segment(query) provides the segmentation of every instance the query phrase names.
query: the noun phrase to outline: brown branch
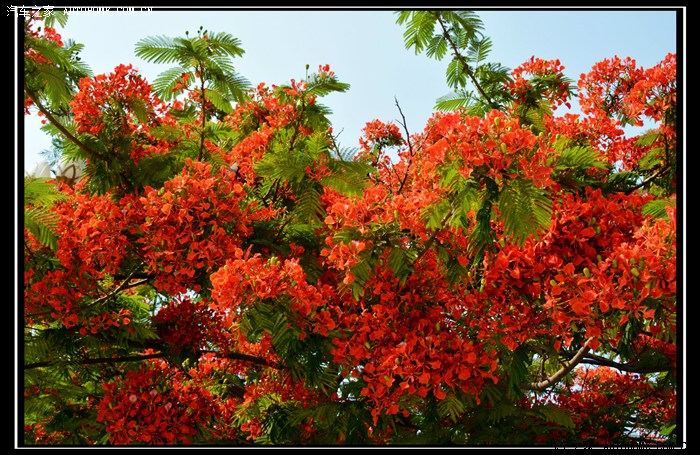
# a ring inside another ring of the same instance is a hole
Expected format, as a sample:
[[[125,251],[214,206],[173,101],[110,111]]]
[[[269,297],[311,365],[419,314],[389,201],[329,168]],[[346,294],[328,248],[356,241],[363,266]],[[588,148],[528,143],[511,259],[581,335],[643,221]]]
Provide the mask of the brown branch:
[[[214,353],[219,357],[228,359],[233,360],[240,360],[245,361],[256,364],[273,368],[280,369],[282,365],[271,363],[263,358],[241,353],[231,352],[223,353],[219,351],[207,350],[199,350],[198,354],[210,353]]]
[[[625,194],[630,194],[636,190],[643,187],[657,178],[665,174],[672,169],[668,166],[665,166],[657,171],[657,172],[646,180],[645,180],[631,188],[625,191]]]
[[[671,371],[672,369],[670,365],[654,367],[650,366],[642,367],[635,366],[635,363],[620,363],[601,356],[589,353],[585,355],[581,363],[583,363],[600,366],[605,366],[617,369],[621,371],[633,373],[638,373],[642,374],[660,372]]]
[[[106,363],[116,363],[136,361],[141,361],[156,358],[163,358],[168,357],[168,353],[164,352],[152,353],[154,354],[124,356],[118,357],[96,358],[85,358],[75,363],[83,365]],[[273,364],[262,358],[240,353],[232,352],[222,354],[217,351],[198,350],[197,355],[213,352],[223,358],[245,361],[269,367],[280,369],[281,365],[277,364]],[[60,362],[54,361],[44,361],[24,365],[24,370],[52,366]]]
[[[118,292],[122,290],[128,289],[147,283],[151,279],[143,279],[143,280],[123,286],[117,289],[108,295],[102,297],[86,305],[86,308],[90,307],[96,304],[106,300],[114,295]],[[33,313],[25,315],[28,317],[44,316],[55,312],[55,310],[51,309],[49,310]]]
[[[201,134],[199,152],[197,161],[202,161],[204,150],[205,133],[206,117],[206,107],[205,86],[204,73],[201,65],[199,71],[202,80],[201,87],[202,105],[201,122],[202,122],[201,129],[202,127]]]
[[[464,58],[459,52],[456,45],[449,35],[449,34],[438,12],[434,12],[435,16],[443,31],[443,35],[447,41],[448,41],[452,48],[455,56],[459,61],[467,74],[476,88],[483,98],[487,101],[490,106],[495,107],[495,105],[485,92],[475,77],[468,64],[464,59]]]
[[[119,357],[101,358],[84,359],[76,363],[83,365],[105,363],[116,363],[147,360],[154,358],[162,358],[167,356],[167,353],[157,353],[145,355],[123,356]],[[37,362],[24,365],[24,370],[26,370],[43,367],[52,366],[58,363],[57,361],[45,361],[43,362]]]
[[[444,229],[445,225],[449,218],[453,215],[454,207],[452,207],[448,214],[443,218],[440,224],[440,227],[434,231],[430,238],[428,239],[424,245],[424,247],[411,264],[416,264],[421,257],[428,251],[434,242],[438,234]]]
[[[283,222],[278,231],[274,239],[273,238],[273,243],[277,243],[281,236],[284,230],[294,218],[295,217],[291,215],[291,213],[287,220]]]
[[[103,302],[114,296],[119,292],[126,288],[127,285],[135,272],[135,270],[130,273],[127,276],[118,287],[108,294],[101,297],[86,305],[86,308],[88,308]],[[148,280],[144,280],[135,284],[128,286],[133,287]]]
[[[573,368],[579,364],[590,350],[589,342],[593,338],[589,338],[584,345],[568,362],[564,362],[562,367],[551,376],[542,381],[522,385],[522,388],[537,391],[543,391],[551,386],[560,380],[570,372]]]
[[[44,107],[35,93],[31,91],[25,83],[25,90],[29,96],[34,102],[37,107],[52,124],[68,139],[75,144],[91,158],[96,160],[103,161],[103,158],[98,154],[89,148],[66,129],[66,127],[55,118],[48,109]]]

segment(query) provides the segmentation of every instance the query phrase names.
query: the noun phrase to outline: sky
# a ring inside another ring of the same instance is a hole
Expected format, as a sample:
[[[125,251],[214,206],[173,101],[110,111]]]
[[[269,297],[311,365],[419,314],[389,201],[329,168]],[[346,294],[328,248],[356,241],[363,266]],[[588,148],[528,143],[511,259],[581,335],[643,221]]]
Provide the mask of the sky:
[[[111,72],[117,64],[133,64],[149,82],[170,66],[147,63],[135,56],[135,42],[149,36],[163,35],[173,37],[195,34],[201,25],[211,32],[227,32],[240,40],[245,54],[233,61],[236,71],[247,78],[253,86],[264,81],[267,85],[288,83],[290,79],[303,79],[307,63],[313,71],[320,65],[329,64],[340,80],[350,84],[350,91],[328,95],[319,101],[334,111],[330,118],[341,147],[356,148],[365,123],[375,119],[398,122],[401,118],[396,102],[406,118],[406,125],[411,133],[421,132],[433,112],[436,99],[450,92],[445,80],[445,71],[449,58],[437,61],[405,48],[403,36],[404,27],[397,24],[394,11],[386,9],[334,9],[318,10],[295,8],[285,10],[267,9],[196,9],[185,7],[175,10],[134,11],[130,15],[114,10],[100,15],[86,11],[71,13],[65,27],[56,27],[62,37],[86,45],[81,56],[95,74]],[[567,76],[575,80],[599,61],[616,56],[635,58],[638,66],[649,67],[659,62],[670,52],[677,52],[677,43],[684,38],[677,27],[677,12],[671,9],[506,9],[475,10],[484,23],[484,33],[491,38],[493,45],[489,60],[513,69],[533,56],[546,59],[559,59]],[[29,170],[40,158],[40,151],[50,148],[50,140],[40,129],[40,119],[33,115],[24,118],[24,170]]]

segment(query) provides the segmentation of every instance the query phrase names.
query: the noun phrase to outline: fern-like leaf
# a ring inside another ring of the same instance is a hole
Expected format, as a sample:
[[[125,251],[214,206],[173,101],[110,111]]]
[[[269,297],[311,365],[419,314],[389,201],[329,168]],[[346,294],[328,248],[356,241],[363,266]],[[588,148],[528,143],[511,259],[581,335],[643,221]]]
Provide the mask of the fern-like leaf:
[[[443,96],[437,99],[434,108],[440,111],[451,111],[468,106],[473,101],[473,95],[470,91],[460,90]]]
[[[138,57],[152,63],[169,63],[180,62],[182,53],[179,45],[171,38],[164,36],[152,36],[142,39],[136,43],[135,52]]]
[[[462,88],[466,85],[468,76],[466,72],[464,67],[461,62],[458,58],[454,58],[448,65],[446,69],[446,81],[449,86],[454,89]]]
[[[656,218],[668,220],[667,207],[675,207],[675,201],[670,199],[659,199],[648,202],[644,205],[642,209],[642,214],[646,216],[650,216]]]
[[[448,43],[443,35],[436,35],[431,38],[428,45],[426,49],[426,56],[440,60],[445,56],[448,50]]]
[[[548,227],[552,213],[551,202],[546,192],[534,186],[529,179],[511,179],[500,192],[498,203],[506,234],[513,239],[516,243],[521,245],[529,235],[537,235],[539,230]]]
[[[470,62],[477,66],[482,62],[484,62],[490,53],[492,48],[492,43],[489,37],[483,37],[477,40],[472,40],[469,44],[466,56]]]
[[[176,95],[173,90],[180,80],[183,73],[188,74],[188,70],[181,66],[176,66],[160,73],[153,81],[152,86],[155,92],[162,100],[167,101],[172,100]],[[190,77],[194,76],[193,72]]]
[[[542,407],[537,408],[537,412],[543,416],[547,421],[567,428],[573,428],[575,424],[572,419],[570,413],[563,408],[552,405],[540,406]]]
[[[437,17],[430,11],[407,11],[399,13],[397,21],[398,24],[408,23],[404,35],[404,44],[406,49],[413,48],[416,54],[420,53],[428,46],[434,30]]]
[[[557,147],[563,149],[560,155],[556,158],[552,164],[554,168],[558,170],[571,169],[576,169],[587,170],[592,167],[601,168],[607,168],[607,164],[601,154],[590,147],[578,145],[570,147],[555,144],[555,148]]]

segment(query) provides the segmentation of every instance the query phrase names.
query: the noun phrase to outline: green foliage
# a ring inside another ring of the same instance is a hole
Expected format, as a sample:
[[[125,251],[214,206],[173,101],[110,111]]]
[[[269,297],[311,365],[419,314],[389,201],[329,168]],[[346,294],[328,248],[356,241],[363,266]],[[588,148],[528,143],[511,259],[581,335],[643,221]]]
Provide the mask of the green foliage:
[[[54,252],[57,248],[58,235],[56,230],[58,222],[58,216],[51,211],[51,206],[56,202],[65,199],[65,196],[57,191],[54,183],[50,182],[50,179],[37,179],[25,176],[24,181],[24,226],[41,243],[50,247]]]
[[[463,160],[453,159],[437,168],[426,158],[431,131],[401,150],[403,167],[376,167],[354,157],[356,150],[339,148],[328,128],[330,110],[314,99],[350,88],[326,68],[305,77],[307,85],[290,82],[248,100],[248,82],[235,72],[232,60],[244,54],[239,41],[227,34],[200,30],[194,38],[149,37],[137,42],[136,54],[149,62],[171,65],[152,84],[161,99],[184,101],[163,124],[151,125],[155,113],[142,101],[127,102],[137,125],[147,125],[153,140],[170,143],[166,153],[140,158],[138,163],[90,159],[85,191],[109,194],[117,203],[128,189],[138,198],[145,186],[163,187],[191,159],[212,164],[215,172],[224,167],[242,200],[227,197],[215,202],[241,204],[245,234],[208,243],[210,232],[233,234],[232,223],[221,227],[213,215],[179,210],[179,222],[150,244],[141,218],[120,232],[130,241],[114,272],[102,266],[105,246],[89,244],[94,250],[58,252],[57,218],[50,207],[62,198],[47,180],[24,178],[25,227],[48,248],[25,249],[27,285],[38,297],[36,314],[26,314],[23,338],[24,424],[28,425],[27,444],[36,444],[33,431],[60,431],[58,444],[108,444],[110,433],[97,418],[97,405],[105,392],[101,385],[146,365],[146,353],[183,382],[182,397],[203,387],[215,401],[193,442],[297,446],[370,445],[380,442],[399,445],[528,445],[547,435],[578,441],[578,417],[556,404],[574,383],[569,376],[544,394],[528,391],[532,383],[552,375],[571,359],[591,328],[577,320],[569,326],[559,324],[543,301],[555,292],[540,281],[536,266],[515,279],[516,267],[537,262],[541,243],[508,270],[487,263],[509,239],[509,254],[550,227],[553,194],[520,175],[515,165],[499,174],[478,165],[466,179]],[[406,47],[440,61],[449,56],[445,79],[454,93],[438,99],[438,107],[478,116],[513,102],[502,86],[509,82],[508,69],[487,61],[492,45],[473,11],[398,11]],[[671,182],[663,180],[675,167],[673,146],[660,130],[643,134],[635,144],[647,154],[634,168],[620,171],[587,142],[557,138],[553,145],[551,177],[567,191],[583,193],[590,187],[610,192],[643,190],[658,196],[641,209],[648,222],[668,217],[666,209],[675,206]],[[129,149],[129,134],[76,135],[68,104],[75,91],[75,76],[86,68],[76,59],[77,45],[68,53],[47,40],[30,44],[52,63],[30,65],[24,94],[34,96],[55,114],[44,129],[55,137],[54,150],[64,160],[92,158],[85,148],[105,158]],[[616,343],[614,353],[628,368],[650,373],[652,393],[664,394],[678,385],[667,351],[638,344],[653,331],[657,341],[675,342],[675,306],[667,296],[643,298],[635,315],[616,307],[608,311],[603,329]],[[288,291],[274,292],[275,280],[245,269],[288,260],[300,263],[307,282],[334,294],[303,302],[307,288],[283,281]],[[542,99],[555,78],[535,78],[531,97],[510,112],[535,133],[547,133],[552,106]],[[674,440],[676,420],[659,423],[625,403],[605,410],[622,417],[609,428],[624,430],[633,420]],[[377,206],[370,184],[381,185],[389,202],[401,193],[408,211],[431,201],[408,226]],[[334,221],[324,222],[329,207],[346,197],[373,221],[339,227]],[[176,314],[167,323],[153,322],[162,307],[185,295],[216,315],[214,320],[197,319],[208,313]],[[341,265],[321,257],[333,243],[349,245],[358,239],[366,246]],[[414,321],[373,326],[392,299]],[[254,255],[249,263],[217,281],[214,274],[224,262],[229,256]],[[420,289],[406,287],[425,263],[434,268],[436,282]],[[450,366],[448,355],[470,343],[471,379],[464,380],[461,356]],[[184,229],[194,214],[198,227],[169,249],[163,247],[175,229]],[[290,103],[293,113],[275,125],[268,102]],[[164,282],[187,274],[193,266],[197,275],[173,296]],[[263,132],[265,142],[248,157],[244,142],[252,132]],[[590,364],[612,362],[608,343],[584,360]],[[533,330],[515,349],[502,337],[525,327]],[[114,319],[108,327],[83,325],[124,310],[130,321]],[[517,283],[508,289],[484,287],[508,271]],[[164,274],[152,253],[183,259]],[[53,288],[41,281],[53,271],[74,274]],[[566,262],[586,246],[556,245]],[[125,416],[127,424],[139,421],[138,435],[154,413],[150,410],[139,417]],[[66,310],[57,299],[43,304],[43,288],[66,297]],[[195,419],[201,402],[193,401],[185,417]],[[606,270],[613,281],[623,277],[616,265]],[[89,258],[71,270],[65,258]],[[74,310],[79,319],[74,325],[60,318]],[[232,126],[224,117],[233,111],[240,122]],[[238,291],[231,306],[220,297]],[[233,171],[231,155],[241,164],[241,174]],[[541,276],[555,276],[560,271],[546,268]],[[593,274],[583,268],[580,285]],[[446,373],[436,381],[435,364]],[[191,265],[206,256],[212,263]],[[388,387],[374,388],[381,377]],[[159,207],[170,214],[175,204]],[[209,325],[227,319],[226,327]],[[352,358],[337,358],[348,349]],[[431,371],[429,384],[421,373]],[[189,340],[178,346],[178,335]],[[555,341],[568,341],[561,350]]]
[[[33,58],[29,57],[24,59],[24,86],[25,98],[30,97],[38,104],[44,105],[48,109],[57,117],[67,117],[69,110],[68,104],[77,88],[77,84],[80,79],[91,75],[90,68],[77,56],[84,46],[67,39],[62,47],[55,41],[25,34],[24,48],[26,53],[30,48],[37,57]]]
[[[554,170],[552,178],[560,183],[566,188],[571,188],[579,191],[583,189],[587,186],[594,187],[599,187],[604,185],[603,178],[609,174],[611,168],[606,161],[605,157],[589,146],[572,143],[571,141],[561,139],[554,142],[554,149],[561,152],[551,160],[550,164]],[[590,172],[598,170],[597,174]]]
[[[456,109],[470,107],[473,103],[473,92],[462,90],[458,90],[438,98],[434,106],[435,110],[446,111],[451,111]]]
[[[500,107],[510,100],[510,96],[502,87],[504,83],[510,81],[509,69],[498,64],[485,62],[492,48],[492,40],[483,34],[484,24],[473,11],[456,10],[440,11],[407,11],[397,11],[396,24],[405,25],[404,42],[406,49],[413,49],[416,54],[424,52],[429,57],[440,61],[448,54],[453,55],[446,68],[446,83],[454,92],[437,99],[435,108],[441,110],[450,110],[466,107],[471,115],[482,115],[494,108]],[[475,92],[466,87],[472,85]]]
[[[642,212],[645,216],[650,216],[656,218],[668,219],[668,214],[666,210],[667,207],[675,207],[675,200],[667,199],[656,199],[658,200],[653,200],[644,205]]]
[[[509,180],[500,193],[498,203],[500,218],[503,221],[506,235],[514,240],[517,244],[522,245],[529,235],[537,236],[539,231],[548,227],[551,219],[552,211],[550,198],[545,191],[534,186],[531,180],[520,178]]]
[[[570,415],[567,411],[562,408],[552,405],[544,405],[537,408],[535,408],[538,413],[545,417],[546,421],[566,428],[574,428],[574,423]]]
[[[198,77],[201,81],[200,89],[208,89],[214,92],[209,99],[220,109],[227,112],[231,110],[231,103],[244,101],[247,97],[246,92],[250,86],[248,80],[235,72],[232,59],[244,55],[240,40],[225,32],[209,33],[200,27],[197,36],[183,38],[179,37],[154,36],[145,38],[136,43],[135,52],[137,56],[151,63],[167,64],[176,63],[177,65],[160,74],[154,81],[154,89],[161,99],[166,101],[175,98],[176,94],[173,90],[182,73],[192,77]]]

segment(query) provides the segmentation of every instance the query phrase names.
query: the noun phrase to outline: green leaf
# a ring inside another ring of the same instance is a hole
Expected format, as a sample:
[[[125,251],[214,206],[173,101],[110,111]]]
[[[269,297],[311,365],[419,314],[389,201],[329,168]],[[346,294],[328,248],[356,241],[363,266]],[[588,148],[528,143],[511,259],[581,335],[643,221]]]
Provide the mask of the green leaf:
[[[588,146],[576,145],[567,147],[565,142],[555,144],[555,149],[561,149],[561,154],[553,160],[552,166],[557,170],[570,169],[578,169],[587,170],[592,167],[604,169],[608,168],[608,164],[600,153]]]
[[[503,222],[506,235],[512,238],[517,244],[522,245],[527,237],[531,235],[537,236],[539,230],[548,227],[551,220],[552,211],[551,202],[545,190],[540,189],[534,186],[531,180],[522,178],[516,178],[508,182],[501,191],[499,196],[498,205],[501,213],[500,218]]]
[[[413,270],[412,264],[415,259],[416,255],[414,251],[404,249],[399,246],[394,246],[389,253],[388,260],[394,274],[401,279],[401,284],[403,284]]]
[[[437,406],[438,412],[441,417],[449,417],[453,423],[457,423],[458,419],[465,410],[466,404],[459,399],[456,394],[449,392],[446,397],[438,402]]]
[[[490,422],[498,422],[498,421],[517,414],[519,410],[512,402],[508,401],[502,401],[493,406],[488,413],[487,420]]]
[[[565,409],[554,406],[542,406],[537,408],[537,412],[543,416],[544,416],[547,421],[568,428],[573,428],[575,425],[573,421],[569,412]]]
[[[508,372],[509,384],[509,391],[513,396],[518,397],[522,396],[522,391],[521,393],[519,385],[525,383],[528,376],[528,367],[530,360],[527,349],[521,345],[512,352],[512,359],[510,363]]]
[[[470,41],[467,53],[467,57],[470,62],[477,66],[487,58],[490,53],[492,46],[491,40],[487,37],[483,37],[483,38]]]
[[[144,100],[134,97],[129,100],[130,105],[138,122],[145,125],[148,121],[148,108],[146,105]]]
[[[313,74],[309,79],[307,89],[309,93],[322,97],[330,93],[337,92],[345,92],[350,88],[350,84],[338,81],[337,76],[330,77]]]
[[[431,11],[407,11],[399,13],[397,23],[400,25],[407,22],[406,30],[404,32],[404,44],[406,49],[413,48],[416,54],[422,52],[428,45],[433,35],[433,32],[437,18]]]
[[[176,85],[180,82],[182,74],[188,72],[184,67],[176,66],[160,73],[153,81],[152,86],[155,92],[161,100],[168,101],[173,99],[177,96],[173,91]],[[190,73],[190,78],[194,77],[194,73]]]
[[[675,207],[675,201],[670,199],[659,199],[648,202],[644,205],[642,209],[642,214],[645,216],[650,216],[654,218],[658,218],[668,220],[668,215],[666,211],[666,207]]]
[[[446,82],[451,88],[456,89],[465,87],[467,83],[468,75],[459,59],[455,58],[451,60],[446,69]]]
[[[423,216],[426,220],[426,228],[431,229],[439,229],[443,227],[442,223],[446,216],[450,213],[452,206],[449,200],[445,199],[441,199],[436,202],[426,207],[423,211]]]
[[[53,27],[57,21],[61,27],[65,27],[68,21],[68,12],[61,10],[52,10],[50,14],[48,14],[48,10],[42,13],[43,20],[45,25],[49,27]]]
[[[653,144],[658,138],[662,134],[656,130],[651,130],[638,137],[636,141],[635,140],[635,145],[642,147],[649,146]]]
[[[65,78],[63,71],[59,68],[51,65],[40,64],[36,66],[36,74],[39,79],[45,83],[44,90],[52,108],[58,108],[60,105],[68,103],[72,98],[72,90]]]
[[[329,167],[333,174],[323,178],[321,182],[325,186],[329,186],[342,193],[348,195],[361,195],[368,182],[368,176],[376,171],[375,167],[359,161],[348,161],[334,160],[329,163]]]
[[[302,220],[307,220],[311,222],[320,222],[325,212],[322,205],[320,190],[314,186],[307,186],[297,198],[297,202],[294,208],[294,213]]]
[[[666,160],[665,151],[664,147],[656,147],[651,149],[643,156],[639,159],[638,164],[639,169],[644,170],[652,170],[658,167],[663,164]]]
[[[241,45],[241,41],[237,38],[226,32],[216,32],[209,34],[208,48],[216,55],[228,56],[232,58],[243,56],[245,52]]]
[[[57,191],[54,184],[48,183],[50,179],[38,179],[25,177],[24,182],[24,222],[25,228],[29,230],[40,243],[47,246],[56,251],[58,247],[57,243],[58,239],[57,229],[59,219],[58,215],[51,211],[51,206],[56,202],[65,199],[65,196]]]
[[[220,92],[210,89],[205,91],[205,97],[212,102],[215,108],[226,113],[230,113],[234,110],[231,104]]]
[[[443,35],[436,35],[431,38],[426,50],[426,56],[440,60],[446,55],[448,48],[448,43]]]
[[[473,95],[470,91],[460,90],[443,96],[437,99],[434,108],[441,111],[452,111],[459,108],[466,107],[473,101]]]
[[[171,38],[164,36],[151,36],[138,41],[135,46],[135,55],[151,63],[171,63],[181,61],[181,55],[182,51],[180,46]]]

